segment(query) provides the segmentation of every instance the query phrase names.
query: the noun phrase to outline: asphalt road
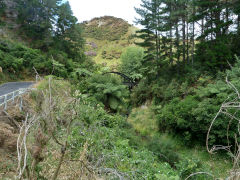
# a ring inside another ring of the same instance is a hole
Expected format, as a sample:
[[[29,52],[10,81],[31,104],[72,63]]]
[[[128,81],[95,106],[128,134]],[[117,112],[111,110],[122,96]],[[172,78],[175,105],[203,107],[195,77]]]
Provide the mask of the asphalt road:
[[[27,88],[34,84],[34,82],[9,82],[11,83],[6,83],[0,86],[0,96],[2,96],[9,93],[13,92],[19,89],[26,88]],[[0,104],[3,103],[3,99],[0,98]]]

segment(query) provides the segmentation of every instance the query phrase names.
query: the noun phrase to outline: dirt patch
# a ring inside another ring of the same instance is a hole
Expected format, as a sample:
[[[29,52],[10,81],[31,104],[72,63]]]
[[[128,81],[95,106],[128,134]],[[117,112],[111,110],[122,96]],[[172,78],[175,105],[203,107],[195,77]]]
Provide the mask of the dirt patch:
[[[19,125],[21,124],[21,120],[23,120],[23,114],[20,112],[18,107],[16,107],[7,112],[1,112],[0,115],[0,179],[14,179],[13,177],[16,175],[17,165],[18,164],[17,159],[17,142],[19,130]]]
[[[0,148],[7,151],[11,152],[15,152],[17,148],[16,146],[17,144],[17,140],[18,134],[15,134],[15,129],[11,126],[8,124],[0,122]]]
[[[0,179],[6,179],[14,177],[14,176],[16,173],[17,158],[16,154],[17,146],[17,140],[18,134],[15,133],[16,131],[13,127],[6,123],[2,122],[0,122]]]

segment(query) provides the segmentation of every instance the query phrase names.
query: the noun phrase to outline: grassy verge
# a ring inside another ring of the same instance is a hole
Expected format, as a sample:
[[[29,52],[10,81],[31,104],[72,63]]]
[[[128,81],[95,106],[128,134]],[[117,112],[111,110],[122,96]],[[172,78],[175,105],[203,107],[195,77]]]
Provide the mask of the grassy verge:
[[[138,134],[138,135],[142,137],[143,144],[147,147],[154,153],[164,153],[167,157],[165,158],[159,157],[163,160],[172,161],[173,166],[175,164],[180,175],[185,176],[190,173],[194,173],[200,171],[206,171],[211,173],[217,178],[226,178],[228,174],[232,167],[231,159],[227,155],[219,154],[214,154],[212,155],[207,152],[205,147],[198,145],[191,147],[186,146],[183,142],[181,138],[172,136],[168,134],[163,134],[159,133],[158,128],[158,124],[156,119],[149,105],[133,109],[133,110],[128,119],[128,121],[133,127]],[[175,154],[176,157],[173,157],[173,154]],[[207,178],[206,176],[202,179]]]

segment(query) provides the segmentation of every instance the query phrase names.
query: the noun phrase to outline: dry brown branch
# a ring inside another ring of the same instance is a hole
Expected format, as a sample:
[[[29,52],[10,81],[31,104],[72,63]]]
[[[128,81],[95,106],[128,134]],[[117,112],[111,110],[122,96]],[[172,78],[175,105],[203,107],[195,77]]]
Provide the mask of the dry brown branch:
[[[42,79],[35,67],[33,65],[33,69],[36,75],[36,81],[38,81],[38,79],[42,80]]]
[[[5,111],[2,112],[6,115],[6,117],[11,121],[11,125],[12,123],[16,128],[20,129],[21,128],[18,122],[14,119]]]

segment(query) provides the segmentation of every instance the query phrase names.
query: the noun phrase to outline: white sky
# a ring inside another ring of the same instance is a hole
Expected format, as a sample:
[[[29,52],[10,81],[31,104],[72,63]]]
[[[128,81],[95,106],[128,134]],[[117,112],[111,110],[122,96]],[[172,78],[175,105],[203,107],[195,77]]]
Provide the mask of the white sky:
[[[95,17],[99,17],[101,16],[108,15],[116,17],[121,18],[128,21],[130,24],[134,24],[135,17],[137,17],[137,15],[134,9],[134,7],[139,7],[141,3],[141,0],[69,0],[72,10],[74,14],[78,19],[79,22],[90,20]]]

